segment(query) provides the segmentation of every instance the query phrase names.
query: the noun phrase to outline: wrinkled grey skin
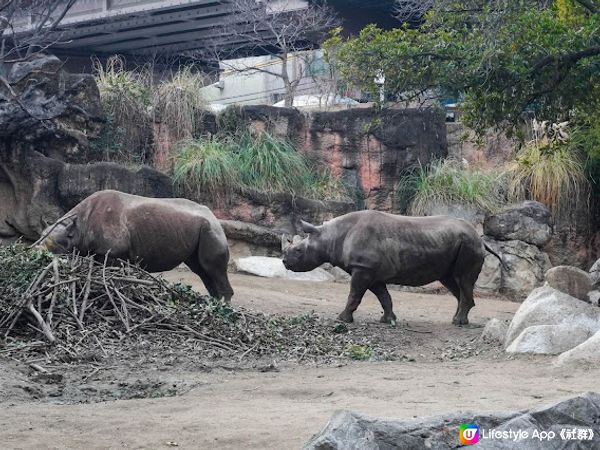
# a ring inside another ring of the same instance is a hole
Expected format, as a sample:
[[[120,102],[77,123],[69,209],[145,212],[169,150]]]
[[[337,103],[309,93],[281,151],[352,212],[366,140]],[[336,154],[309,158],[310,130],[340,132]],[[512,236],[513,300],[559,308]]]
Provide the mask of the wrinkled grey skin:
[[[147,270],[153,272],[171,270],[183,262],[201,278],[211,296],[224,299],[229,302],[233,294],[227,275],[227,266],[229,259],[229,251],[226,237],[218,220],[208,208],[185,199],[159,199],[143,197],[110,190],[93,193],[65,215],[66,220],[62,221],[40,242],[39,246],[55,253],[68,253],[75,249],[84,254],[94,254],[103,259],[106,254],[110,257],[139,262]]]
[[[423,217],[407,217],[375,211],[360,211],[343,215],[318,227],[302,221],[303,231],[309,235],[303,240],[296,235],[292,241],[287,235],[282,237],[283,262],[286,268],[298,272],[309,271],[327,262],[344,270],[351,275],[351,286],[347,304],[339,319],[345,322],[352,322],[354,313],[368,289],[379,299],[384,312],[380,322],[395,322],[396,317],[392,309],[392,300],[385,284],[390,283],[409,286],[419,286],[438,280],[458,299],[458,307],[451,323],[457,325],[468,325],[468,312],[474,306],[473,289],[484,262],[485,250],[484,243],[472,225],[465,221],[445,216]]]

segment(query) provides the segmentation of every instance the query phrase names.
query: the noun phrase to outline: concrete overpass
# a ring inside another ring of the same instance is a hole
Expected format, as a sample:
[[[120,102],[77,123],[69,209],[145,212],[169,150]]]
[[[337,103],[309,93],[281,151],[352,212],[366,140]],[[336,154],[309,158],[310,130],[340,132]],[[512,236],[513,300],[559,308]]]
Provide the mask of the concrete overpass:
[[[60,27],[60,42],[53,46],[53,51],[60,55],[74,57],[105,56],[118,53],[146,58],[153,56],[167,57],[201,49],[205,46],[208,39],[213,37],[215,28],[237,13],[227,1],[217,0],[78,0],[62,21]],[[329,0],[329,4],[334,7],[351,27],[360,29],[369,20],[385,17],[389,20],[393,0],[374,0],[366,2],[359,0]],[[286,10],[305,8],[309,0],[267,0],[269,7]],[[27,29],[31,24],[32,18],[25,17],[15,25],[22,30]],[[241,43],[232,41],[232,46]]]

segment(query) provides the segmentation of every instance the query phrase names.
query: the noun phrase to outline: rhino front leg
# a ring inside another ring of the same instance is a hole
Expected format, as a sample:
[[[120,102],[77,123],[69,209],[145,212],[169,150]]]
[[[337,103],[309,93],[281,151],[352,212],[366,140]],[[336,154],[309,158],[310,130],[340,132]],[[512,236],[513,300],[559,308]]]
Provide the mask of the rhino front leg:
[[[353,314],[361,302],[366,291],[372,283],[372,277],[369,273],[362,271],[355,271],[352,272],[350,291],[345,309],[338,317],[338,319],[344,322],[351,323],[353,322]]]
[[[396,319],[396,315],[394,314],[393,309],[391,297],[385,283],[377,283],[370,287],[371,292],[376,295],[383,309],[384,313],[380,320],[381,323],[395,323]]]

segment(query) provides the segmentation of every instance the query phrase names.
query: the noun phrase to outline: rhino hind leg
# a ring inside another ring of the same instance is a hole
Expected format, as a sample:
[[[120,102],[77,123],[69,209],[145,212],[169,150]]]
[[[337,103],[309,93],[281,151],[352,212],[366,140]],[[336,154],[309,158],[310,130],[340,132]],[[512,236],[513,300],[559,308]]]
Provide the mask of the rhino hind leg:
[[[457,282],[452,277],[448,277],[441,280],[440,281],[452,294],[457,300],[457,308],[455,313],[453,317],[453,324],[458,316],[461,296],[461,290]]]
[[[448,280],[446,285],[458,300],[458,307],[451,323],[458,326],[469,324],[468,317],[469,312],[475,305],[473,295],[474,287],[482,267],[484,255],[479,251],[473,250],[470,246],[463,246],[456,261],[453,279],[454,283]]]
[[[376,283],[370,287],[371,292],[376,295],[383,309],[383,314],[380,320],[381,323],[394,323],[397,318],[393,311],[392,299],[385,283]]]
[[[366,291],[372,283],[372,276],[367,272],[360,270],[353,270],[350,285],[350,291],[345,309],[339,314],[338,319],[344,322],[351,323],[353,322],[353,314],[359,306]]]

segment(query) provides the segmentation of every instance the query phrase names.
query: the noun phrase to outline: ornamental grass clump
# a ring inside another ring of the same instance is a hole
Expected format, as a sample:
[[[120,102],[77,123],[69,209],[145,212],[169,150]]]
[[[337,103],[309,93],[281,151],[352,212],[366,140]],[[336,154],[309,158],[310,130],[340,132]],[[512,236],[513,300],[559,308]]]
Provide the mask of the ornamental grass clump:
[[[114,56],[109,58],[105,66],[98,60],[94,60],[94,76],[98,86],[106,120],[100,138],[95,144],[95,149],[104,160],[112,160],[121,162],[144,163],[151,157],[150,150],[152,142],[152,133],[151,98],[149,89],[150,77],[148,70],[143,68],[136,70],[125,70],[125,60],[118,56]]]
[[[512,199],[519,200],[529,199],[538,201],[543,203],[551,209],[555,215],[562,216],[577,207],[581,200],[588,198],[589,184],[585,171],[585,165],[579,153],[576,143],[572,140],[568,130],[568,122],[554,124],[547,122],[538,122],[534,120],[533,125],[534,138],[526,144],[510,164],[508,169],[509,183],[509,195]]]
[[[413,215],[426,215],[432,206],[462,206],[485,212],[489,212],[499,209],[505,202],[502,177],[497,172],[465,167],[458,161],[451,159],[433,161],[428,167],[419,165],[409,170],[400,180],[397,186],[397,198],[401,210]]]
[[[305,159],[288,140],[278,138],[268,133],[263,133],[256,137],[246,135],[241,138],[238,145],[236,164],[240,179],[244,186],[266,192],[278,192],[299,193],[306,192],[306,182],[310,177],[310,171]]]
[[[228,144],[224,141],[212,137],[186,140],[179,143],[175,158],[175,168],[173,177],[176,187],[185,193],[198,194],[208,194],[217,197],[230,193],[239,188],[238,177],[235,158]]]
[[[175,72],[171,78],[160,83],[155,91],[153,103],[157,120],[167,126],[174,140],[190,139],[196,135],[201,122],[200,118],[203,112],[205,104],[202,94],[202,89],[206,83],[206,76],[191,66],[186,66]]]

